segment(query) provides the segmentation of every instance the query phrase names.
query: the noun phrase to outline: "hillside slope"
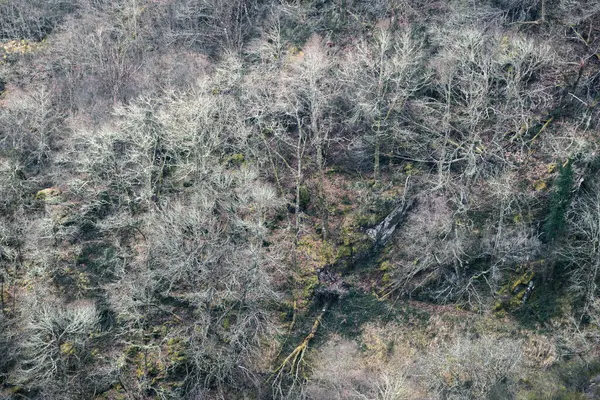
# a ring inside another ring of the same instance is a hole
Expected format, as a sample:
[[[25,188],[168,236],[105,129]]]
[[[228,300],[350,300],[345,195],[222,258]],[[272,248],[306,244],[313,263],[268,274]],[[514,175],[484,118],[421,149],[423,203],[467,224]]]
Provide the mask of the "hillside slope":
[[[269,1],[249,0],[0,0],[0,398],[18,399],[600,399],[600,148],[600,6],[593,0],[380,1],[352,0]]]

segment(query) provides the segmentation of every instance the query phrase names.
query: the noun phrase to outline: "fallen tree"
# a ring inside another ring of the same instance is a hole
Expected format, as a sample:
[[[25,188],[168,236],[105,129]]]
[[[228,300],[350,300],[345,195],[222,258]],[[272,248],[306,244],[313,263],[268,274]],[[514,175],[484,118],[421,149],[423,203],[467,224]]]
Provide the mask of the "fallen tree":
[[[340,271],[342,264],[347,268],[352,269],[357,263],[373,256],[387,244],[407,213],[415,202],[414,197],[407,199],[403,197],[400,203],[378,224],[367,232],[373,243],[364,251],[356,254],[350,259],[340,260],[323,268],[317,270],[319,285],[314,291],[313,302],[321,302],[323,305],[309,332],[298,346],[294,348],[291,352],[274,371],[268,379],[279,395],[283,396],[284,381],[286,377],[291,379],[290,392],[301,379],[305,378],[304,369],[304,357],[311,341],[315,336],[327,311],[335,301],[344,297],[350,286],[343,278]]]
[[[283,395],[282,383],[285,376],[288,376],[292,378],[292,386],[290,389],[291,391],[301,377],[304,377],[304,357],[310,341],[314,338],[325,314],[333,301],[330,301],[325,303],[319,314],[315,320],[309,333],[303,340],[284,360],[269,378],[272,382],[273,386],[279,393]]]

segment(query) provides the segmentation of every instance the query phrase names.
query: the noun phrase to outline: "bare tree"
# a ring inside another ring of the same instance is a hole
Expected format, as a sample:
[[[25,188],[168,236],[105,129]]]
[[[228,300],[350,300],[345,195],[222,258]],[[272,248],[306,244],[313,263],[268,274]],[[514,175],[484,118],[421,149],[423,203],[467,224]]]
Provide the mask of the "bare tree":
[[[75,10],[77,6],[77,1],[67,0],[53,0],[47,1],[31,0],[20,2],[11,0],[0,3],[0,15],[4,16],[0,20],[0,39],[14,39],[19,40],[23,39],[40,40],[44,39],[62,20],[67,15]]]
[[[425,372],[428,379],[428,386],[433,393],[441,398],[461,399],[482,398],[492,395],[504,398],[514,395],[514,384],[520,373],[522,360],[522,355],[519,341],[511,339],[497,339],[489,336],[485,336],[475,341],[468,341],[462,338],[433,352],[426,361]]]
[[[0,111],[0,118],[2,122],[2,127],[0,131],[0,149],[11,152],[23,167],[35,171],[47,163],[53,149],[59,136],[60,130],[60,124],[64,115],[54,106],[54,95],[51,88],[41,85],[28,92],[20,92],[14,93],[8,107]]]
[[[567,216],[570,239],[564,248],[559,251],[571,266],[570,279],[570,289],[583,300],[582,318],[587,317],[594,313],[599,290],[600,270],[600,187],[595,179],[586,183],[586,189],[575,199]]]
[[[326,240],[328,236],[328,218],[327,201],[324,189],[326,152],[333,124],[332,117],[332,102],[336,95],[337,88],[330,72],[335,66],[335,60],[328,54],[322,39],[315,35],[305,45],[304,50],[292,57],[288,72],[284,70],[281,76],[282,82],[281,90],[278,94],[285,113],[293,119],[298,140],[295,146],[297,166],[296,207],[299,212],[299,194],[302,172],[302,165],[307,139],[314,148],[315,162],[318,173],[318,186],[319,210],[321,217],[323,236]]]
[[[188,46],[197,46],[212,53],[224,48],[240,52],[252,28],[252,24],[258,8],[258,2],[254,0],[237,0],[233,1],[213,0],[204,0],[200,2],[186,0],[177,2],[168,2],[161,7],[163,16],[167,15],[171,18],[167,22],[167,28],[165,34],[171,43],[176,42],[182,43]]]
[[[190,93],[169,92],[158,98],[142,97],[132,104],[115,109],[116,124],[91,135],[84,131],[77,133],[77,151],[85,150],[86,156],[77,160],[76,166],[89,177],[93,186],[108,186],[112,197],[131,207],[129,222],[107,218],[97,223],[108,236],[128,225],[138,241],[133,252],[123,251],[124,266],[117,271],[115,282],[111,283],[111,303],[121,319],[124,336],[141,349],[144,357],[148,358],[159,348],[144,333],[162,318],[172,318],[186,325],[186,335],[190,337],[189,358],[192,368],[186,380],[192,389],[239,387],[255,383],[256,378],[253,363],[259,360],[264,338],[272,339],[276,325],[268,304],[279,297],[271,282],[270,274],[275,266],[274,257],[263,247],[267,236],[266,224],[280,206],[276,191],[261,181],[259,172],[246,162],[252,155],[240,109],[233,94],[227,93],[228,85],[235,86],[235,59],[216,70],[215,79],[205,79]],[[148,372],[144,370],[143,379],[136,380],[140,393],[151,388]],[[191,314],[195,317],[187,322],[177,314]]]
[[[296,231],[300,228],[301,188],[304,183],[305,170],[311,166],[306,157],[313,154],[317,175],[318,209],[321,218],[323,238],[328,238],[328,206],[324,189],[326,158],[331,132],[336,121],[334,101],[339,92],[339,87],[331,71],[336,67],[336,59],[328,52],[324,41],[314,34],[301,51],[293,51],[280,55],[283,60],[272,64],[265,64],[267,68],[273,68],[276,80],[260,78],[253,75],[248,79],[245,96],[250,100],[249,112],[256,119],[271,162],[277,183],[281,188],[281,180],[278,174],[278,164],[282,163],[292,175],[295,183],[295,197]],[[269,141],[264,132],[273,132],[273,140]]]
[[[99,318],[94,306],[90,303],[74,304],[69,306],[53,305],[47,299],[42,303],[38,302],[30,305],[23,337],[20,344],[20,350],[21,354],[18,379],[22,382],[41,388],[50,395],[58,395],[67,398],[75,398],[83,393],[79,391],[86,388],[77,388],[77,383],[80,371],[91,359],[93,337],[98,331]]]
[[[343,65],[343,77],[346,82],[347,95],[354,107],[354,114],[350,122],[356,126],[367,128],[371,134],[358,139],[370,141],[373,151],[374,179],[379,180],[381,150],[382,142],[393,137],[394,115],[404,109],[406,102],[427,83],[428,77],[424,69],[423,46],[414,36],[415,34],[408,29],[401,32],[395,32],[388,28],[380,28],[376,32],[372,41],[362,40],[358,43],[354,52],[349,53]]]
[[[439,126],[443,127],[444,134],[438,155],[438,172],[440,185],[449,178],[450,168],[460,169],[465,188],[470,186],[480,175],[512,165],[505,156],[506,137],[509,132],[513,132],[510,141],[517,141],[526,132],[530,132],[529,128],[538,113],[551,105],[550,87],[544,83],[532,84],[533,78],[545,67],[553,64],[553,54],[546,45],[537,45],[528,40],[506,36],[502,38],[486,34],[482,29],[475,27],[457,27],[456,31],[440,31],[437,36],[443,49],[435,61],[436,79],[441,96],[440,101],[435,107],[439,112]],[[469,193],[460,193],[462,201]],[[526,138],[532,140],[532,135]]]
[[[172,203],[156,216],[157,220],[151,224],[156,230],[150,237],[149,259],[150,267],[164,287],[162,296],[183,296],[194,307],[196,318],[192,331],[192,358],[196,368],[194,385],[223,387],[241,384],[245,379],[252,378],[252,369],[248,363],[258,356],[262,337],[271,337],[274,326],[267,304],[278,296],[270,284],[268,272],[274,260],[263,250],[264,226],[266,213],[277,203],[275,191],[265,186],[257,186],[255,173],[219,177],[220,172],[213,170],[214,181],[201,189],[201,195],[193,197],[189,203]],[[250,214],[243,210],[255,209]]]

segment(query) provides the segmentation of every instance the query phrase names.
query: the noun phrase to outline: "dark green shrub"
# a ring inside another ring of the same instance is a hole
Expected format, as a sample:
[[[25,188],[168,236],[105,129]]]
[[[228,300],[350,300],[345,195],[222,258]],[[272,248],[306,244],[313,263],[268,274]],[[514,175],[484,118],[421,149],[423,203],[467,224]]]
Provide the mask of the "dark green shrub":
[[[556,188],[551,195],[550,199],[549,210],[543,229],[545,238],[547,242],[553,242],[564,233],[566,225],[565,215],[572,198],[573,174],[572,164],[570,160],[563,166],[559,166],[559,175],[555,184]]]
[[[310,190],[304,185],[299,188],[299,206],[301,210],[305,211],[310,203],[311,197]]]

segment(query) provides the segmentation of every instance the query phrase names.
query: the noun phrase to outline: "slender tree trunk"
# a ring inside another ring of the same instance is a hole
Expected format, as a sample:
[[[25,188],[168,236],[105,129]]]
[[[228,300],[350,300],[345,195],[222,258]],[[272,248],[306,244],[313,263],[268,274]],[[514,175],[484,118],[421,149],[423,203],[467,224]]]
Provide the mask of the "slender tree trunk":
[[[1,281],[0,282],[0,310],[3,314],[4,312],[4,306],[5,302],[4,297],[4,278],[2,277],[0,277]]]
[[[379,181],[380,173],[380,143],[381,125],[381,121],[377,121],[377,127],[375,133],[375,138],[374,161],[374,179],[376,182]]]
[[[328,206],[324,186],[325,175],[324,168],[325,161],[324,160],[324,148],[323,150],[324,142],[322,133],[318,124],[319,113],[315,109],[313,112],[313,118],[311,124],[311,128],[315,137],[316,155],[316,162],[317,164],[319,177],[318,182],[318,188],[319,204],[322,226],[322,236],[323,240],[327,240],[329,235],[328,218]]]
[[[375,130],[374,166],[374,178],[375,182],[379,182],[380,172],[380,146],[382,117],[380,108],[383,101],[384,93],[384,71],[385,49],[383,46],[380,50],[379,59],[378,77],[377,94],[376,101],[378,105],[377,120]]]
[[[296,150],[297,167],[296,176],[296,194],[295,207],[296,221],[295,225],[296,235],[299,233],[300,223],[300,187],[302,180],[302,161],[303,153],[302,149],[303,135],[301,123],[298,119],[298,127],[299,131],[298,135],[298,140]]]
[[[448,83],[446,90],[446,110],[444,120],[444,126],[445,134],[440,155],[439,154],[438,167],[438,185],[439,187],[443,186],[444,174],[444,168],[445,160],[447,152],[447,148],[448,142],[450,138],[450,124],[449,120],[450,116],[450,88]]]
[[[320,169],[319,178],[320,202],[322,225],[322,234],[323,240],[327,241],[329,236],[328,215],[328,204],[324,188],[325,173],[323,164],[321,164]]]
[[[346,0],[340,0],[340,10],[342,18],[342,23],[345,24],[347,23],[347,13]]]

